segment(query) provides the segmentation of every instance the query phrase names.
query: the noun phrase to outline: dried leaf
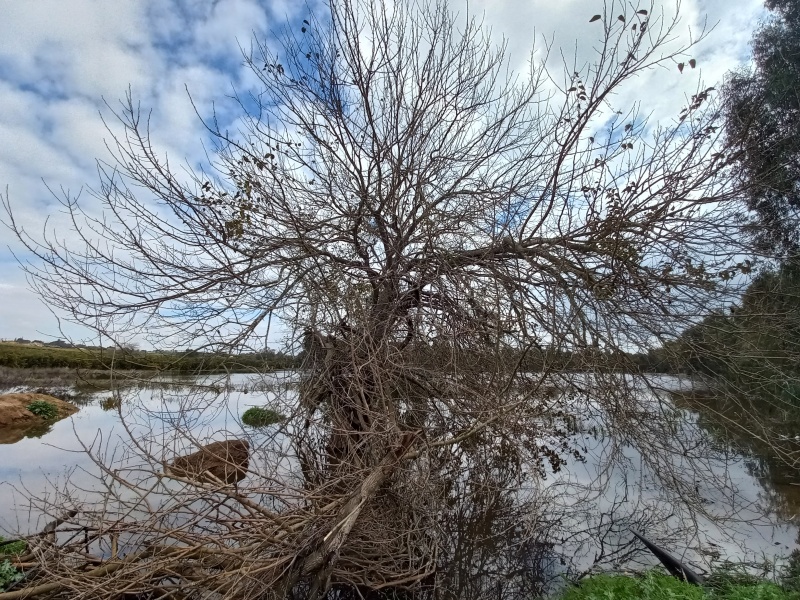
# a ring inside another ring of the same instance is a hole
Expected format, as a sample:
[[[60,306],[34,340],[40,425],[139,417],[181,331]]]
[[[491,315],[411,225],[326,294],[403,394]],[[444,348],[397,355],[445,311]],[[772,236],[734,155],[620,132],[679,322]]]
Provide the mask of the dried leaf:
[[[625,23],[625,17],[622,15],[617,16],[618,20],[624,23]]]
[[[576,91],[577,88],[576,87],[572,87],[567,90],[567,93],[571,92]]]
[[[691,68],[694,69],[696,66],[696,60],[693,58],[688,61]]]
[[[589,22],[594,22],[601,19],[601,15],[597,14],[592,17]]]
[[[644,9],[641,9],[637,11],[637,14],[645,16],[648,14],[648,11]]]
[[[678,63],[677,67],[678,67],[679,72],[681,72],[682,73],[684,69],[684,63],[680,62],[682,63]]]

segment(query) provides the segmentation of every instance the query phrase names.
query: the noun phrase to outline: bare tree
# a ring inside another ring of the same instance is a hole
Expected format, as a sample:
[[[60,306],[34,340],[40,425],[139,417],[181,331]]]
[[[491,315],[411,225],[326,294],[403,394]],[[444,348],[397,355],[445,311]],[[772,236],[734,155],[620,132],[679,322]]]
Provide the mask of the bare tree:
[[[567,66],[561,79],[535,64],[528,75],[515,75],[474,18],[460,27],[442,2],[423,10],[411,2],[381,3],[346,0],[331,3],[329,16],[282,35],[279,55],[261,42],[244,57],[263,87],[259,94],[242,100],[243,129],[233,134],[207,124],[218,142],[214,174],[197,173],[188,185],[149,143],[149,124],[129,94],[118,117],[125,130],[111,146],[115,161],[100,164],[102,217],[91,217],[74,198],[63,198],[80,244],[27,233],[15,221],[8,198],[3,198],[10,225],[37,259],[26,266],[32,284],[49,304],[107,337],[146,335],[155,346],[205,347],[228,352],[259,347],[266,327],[279,318],[305,352],[298,401],[281,433],[292,441],[289,450],[272,437],[237,488],[164,475],[159,454],[131,435],[140,477],[97,461],[109,490],[103,506],[82,522],[98,541],[123,534],[140,549],[99,565],[74,541],[38,551],[36,560],[53,581],[28,583],[40,594],[62,590],[111,598],[126,590],[158,588],[165,597],[320,595],[331,589],[373,591],[387,588],[436,589],[440,558],[448,553],[446,515],[502,505],[525,481],[536,480],[583,453],[576,435],[575,407],[603,414],[607,427],[640,450],[676,497],[703,510],[693,486],[681,484],[675,470],[703,457],[674,436],[674,421],[650,418],[672,410],[666,403],[643,405],[631,380],[615,371],[626,367],[625,356],[667,341],[730,294],[730,278],[719,278],[742,262],[729,207],[737,195],[717,134],[712,89],[700,89],[669,125],[653,125],[634,110],[618,112],[612,103],[621,87],[644,71],[682,63],[691,45],[666,52],[678,25],[643,8],[609,4],[596,23],[601,38],[592,64]],[[515,524],[529,541],[547,527],[532,516]],[[541,500],[514,496],[519,516]],[[675,446],[686,456],[680,467],[664,457]],[[269,466],[276,456],[289,457],[290,470]],[[170,500],[153,504],[156,489]]]

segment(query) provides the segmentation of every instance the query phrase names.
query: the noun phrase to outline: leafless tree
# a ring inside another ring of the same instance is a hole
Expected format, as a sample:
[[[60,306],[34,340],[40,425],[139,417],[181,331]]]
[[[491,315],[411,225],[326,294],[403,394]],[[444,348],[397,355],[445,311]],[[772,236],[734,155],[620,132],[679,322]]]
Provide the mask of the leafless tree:
[[[125,129],[110,145],[114,161],[100,163],[102,216],[68,196],[62,202],[75,224],[69,243],[47,232],[32,236],[16,223],[8,196],[4,200],[10,226],[36,258],[26,266],[32,284],[48,304],[111,339],[137,335],[158,347],[204,347],[230,353],[260,347],[266,327],[282,323],[305,356],[297,403],[280,433],[292,441],[286,448],[272,436],[237,487],[163,475],[160,454],[131,435],[139,476],[97,461],[109,494],[81,523],[106,550],[94,559],[83,539],[39,548],[34,558],[48,579],[28,581],[28,591],[112,598],[127,590],[158,589],[162,597],[320,596],[329,590],[375,593],[383,588],[438,591],[441,558],[450,552],[447,515],[480,515],[514,498],[518,509],[517,534],[531,541],[545,526],[533,509],[542,498],[519,490],[583,454],[578,422],[594,410],[623,443],[638,447],[675,498],[703,510],[695,489],[674,475],[689,463],[708,458],[676,436],[672,408],[655,392],[642,404],[638,382],[621,374],[628,354],[658,345],[723,301],[732,283],[717,274],[738,269],[742,259],[729,209],[737,194],[719,138],[712,89],[699,89],[668,125],[652,124],[635,110],[614,107],[617,92],[639,74],[659,67],[676,76],[692,45],[667,51],[679,22],[613,1],[595,21],[600,41],[590,65],[565,65],[563,78],[534,63],[527,75],[510,73],[503,48],[495,48],[477,19],[460,24],[441,2],[427,9],[406,2],[332,1],[329,14],[281,35],[279,52],[260,42],[244,58],[263,86],[259,94],[242,99],[242,128],[234,134],[207,123],[217,142],[214,174],[195,173],[189,183],[149,143],[149,123],[129,94],[116,117]],[[108,545],[109,536],[123,536],[139,549],[125,554]],[[288,470],[269,465],[277,455],[288,459]],[[684,457],[679,465],[665,458],[676,447]]]

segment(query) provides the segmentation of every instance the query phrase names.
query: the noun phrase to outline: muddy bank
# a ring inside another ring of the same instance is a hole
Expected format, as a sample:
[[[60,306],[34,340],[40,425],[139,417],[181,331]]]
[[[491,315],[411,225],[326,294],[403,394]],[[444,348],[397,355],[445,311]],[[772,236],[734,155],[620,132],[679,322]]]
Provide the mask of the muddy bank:
[[[52,424],[77,412],[79,407],[65,401],[45,394],[33,393],[13,393],[0,395],[0,444],[7,444],[14,443],[29,435],[36,435],[38,431],[46,430]],[[26,407],[37,401],[46,402],[56,407],[58,413],[55,418],[47,419],[33,413]]]

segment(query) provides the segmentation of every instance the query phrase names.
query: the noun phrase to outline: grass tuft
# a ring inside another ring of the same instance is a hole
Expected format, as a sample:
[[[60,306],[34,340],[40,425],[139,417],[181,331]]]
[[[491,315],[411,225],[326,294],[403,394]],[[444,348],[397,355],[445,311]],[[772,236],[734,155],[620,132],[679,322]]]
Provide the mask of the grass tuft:
[[[252,427],[263,427],[284,421],[286,417],[278,412],[268,408],[262,407],[251,407],[242,414],[242,422]]]
[[[1,543],[5,541],[1,535],[0,537],[0,555],[17,555],[21,554],[25,552],[27,546],[25,540],[18,540],[8,543]]]

